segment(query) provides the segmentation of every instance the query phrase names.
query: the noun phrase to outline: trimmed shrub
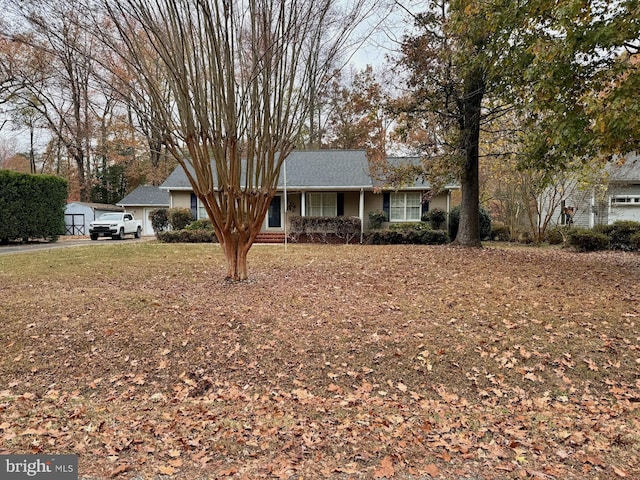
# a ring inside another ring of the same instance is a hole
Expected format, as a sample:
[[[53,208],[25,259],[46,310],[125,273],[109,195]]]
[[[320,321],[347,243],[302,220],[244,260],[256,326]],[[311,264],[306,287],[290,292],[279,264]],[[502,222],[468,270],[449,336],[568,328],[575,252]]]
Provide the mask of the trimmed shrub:
[[[185,227],[185,229],[190,230],[213,230],[212,222],[208,219],[204,219],[202,220],[195,220]]]
[[[633,250],[635,250],[640,251],[640,232],[632,235],[631,234],[630,240],[630,244]]]
[[[151,211],[150,216],[151,221],[153,230],[157,233],[168,229],[168,209],[164,208],[159,208]]]
[[[440,230],[434,230],[424,223],[416,223],[414,224],[394,224],[392,228],[369,232],[366,243],[373,245],[410,244],[433,245],[446,244],[451,241],[446,231]]]
[[[488,211],[484,207],[480,206],[480,238],[483,240],[491,238],[491,217]],[[451,238],[455,238],[458,232],[460,217],[460,206],[452,208],[449,215],[449,233]]]
[[[392,223],[387,227],[389,230],[402,231],[406,231],[410,230],[417,231],[432,230],[429,224],[425,222],[401,222],[399,223]]]
[[[437,208],[435,208],[422,215],[422,220],[428,222],[433,230],[440,230],[445,225],[446,219],[446,212]]]
[[[611,229],[607,234],[610,244],[610,248],[614,250],[623,250],[627,251],[633,249],[631,242],[631,237],[640,232],[640,222],[630,221],[617,221],[612,225],[610,225]]]
[[[359,217],[328,217],[320,216],[308,217],[296,216],[291,218],[290,224],[291,228],[289,235],[292,241],[296,242],[305,240],[314,243],[336,243],[336,240],[352,243],[360,235],[361,229],[361,222]]]
[[[605,234],[597,232],[593,230],[583,229],[578,229],[571,232],[568,238],[568,243],[578,251],[587,252],[606,250],[609,248],[609,238]]]
[[[177,208],[170,208],[167,212],[168,223],[172,230],[182,230],[194,220],[193,215],[191,210],[187,208]]]
[[[212,230],[198,229],[188,230],[187,228],[182,230],[159,231],[156,235],[158,240],[164,243],[213,243],[217,242],[217,238]]]
[[[0,242],[5,243],[11,240],[23,240],[31,238],[45,238],[51,241],[56,241],[65,231],[65,221],[64,214],[67,196],[67,181],[59,177],[47,175],[37,175],[18,173],[0,169],[0,225]]]

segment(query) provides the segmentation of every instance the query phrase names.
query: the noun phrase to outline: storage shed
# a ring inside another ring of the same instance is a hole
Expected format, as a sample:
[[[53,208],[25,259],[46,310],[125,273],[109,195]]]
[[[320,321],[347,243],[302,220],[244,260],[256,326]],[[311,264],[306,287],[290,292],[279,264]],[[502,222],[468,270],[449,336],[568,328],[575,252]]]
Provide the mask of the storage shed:
[[[123,212],[124,208],[116,205],[84,202],[72,202],[67,204],[65,211],[65,235],[79,235],[81,236],[88,235],[89,223],[97,218],[102,214],[108,212]]]

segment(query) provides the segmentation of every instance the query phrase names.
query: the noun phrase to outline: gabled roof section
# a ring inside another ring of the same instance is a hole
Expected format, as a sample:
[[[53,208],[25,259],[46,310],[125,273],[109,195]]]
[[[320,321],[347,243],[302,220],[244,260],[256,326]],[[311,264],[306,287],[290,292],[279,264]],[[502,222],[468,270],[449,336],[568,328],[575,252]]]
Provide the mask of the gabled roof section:
[[[122,206],[144,206],[167,207],[170,205],[169,192],[165,190],[161,190],[158,186],[140,186],[127,195],[115,205]]]

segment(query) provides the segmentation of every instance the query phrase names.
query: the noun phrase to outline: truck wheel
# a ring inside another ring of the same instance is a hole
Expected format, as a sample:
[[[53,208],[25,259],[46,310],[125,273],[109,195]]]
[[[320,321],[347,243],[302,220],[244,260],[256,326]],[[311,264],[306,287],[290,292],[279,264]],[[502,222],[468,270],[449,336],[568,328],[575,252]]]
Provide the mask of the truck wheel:
[[[118,239],[120,240],[124,240],[125,236],[124,228],[121,228],[119,232]]]
[[[98,239],[98,235],[92,234],[91,236],[90,234],[90,239],[94,241]]]
[[[135,233],[134,232],[134,237],[137,239],[141,237],[141,227],[138,227]]]

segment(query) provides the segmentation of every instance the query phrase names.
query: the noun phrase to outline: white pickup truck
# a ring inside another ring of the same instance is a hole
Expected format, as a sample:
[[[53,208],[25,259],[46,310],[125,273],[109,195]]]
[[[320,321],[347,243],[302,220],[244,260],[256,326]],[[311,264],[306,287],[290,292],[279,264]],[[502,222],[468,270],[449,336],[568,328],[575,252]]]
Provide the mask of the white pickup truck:
[[[91,240],[96,240],[102,236],[109,236],[113,239],[124,239],[125,235],[129,234],[133,234],[135,238],[140,238],[142,231],[141,221],[135,220],[133,214],[129,213],[114,212],[112,213],[104,213],[96,220],[90,223],[89,228],[89,233]]]

